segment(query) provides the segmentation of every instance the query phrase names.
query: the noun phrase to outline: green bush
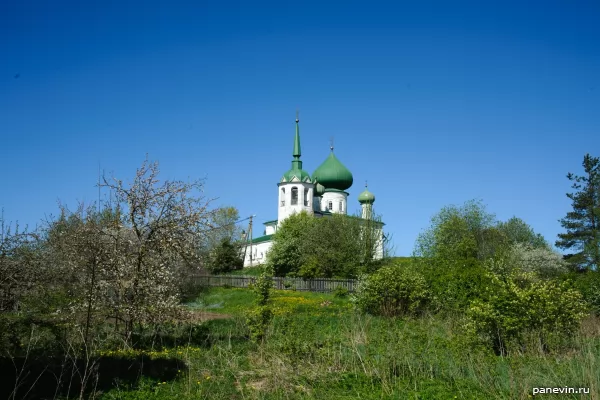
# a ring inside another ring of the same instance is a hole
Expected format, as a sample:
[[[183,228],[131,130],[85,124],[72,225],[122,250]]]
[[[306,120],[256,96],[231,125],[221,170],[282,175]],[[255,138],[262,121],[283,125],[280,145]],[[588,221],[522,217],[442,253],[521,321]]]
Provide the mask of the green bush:
[[[430,298],[430,293],[425,278],[413,268],[394,265],[383,267],[371,275],[360,279],[357,290],[352,299],[357,307],[364,312],[375,315],[391,316],[412,315],[420,313],[428,302]]]
[[[569,278],[574,278],[575,286],[582,294],[584,299],[590,308],[596,315],[600,316],[600,273],[596,271],[588,271],[583,273],[576,273],[570,274]]]
[[[349,293],[349,290],[346,288],[342,286],[338,286],[334,289],[333,293],[334,297],[339,298],[344,298],[348,297]]]
[[[468,327],[471,332],[492,346],[498,354],[505,354],[514,344],[520,348],[524,345],[527,336],[533,332],[544,350],[548,350],[577,329],[582,318],[587,315],[587,308],[582,296],[568,281],[540,280],[535,273],[526,273],[516,271],[504,277],[490,273],[490,284],[482,294],[482,298],[473,301],[467,312],[469,320]]]
[[[480,298],[482,292],[489,283],[489,277],[487,274],[487,270],[479,260],[472,259],[460,260],[422,259],[416,260],[413,268],[417,268],[423,275],[431,292],[431,307],[433,310],[453,313],[463,313],[469,306],[473,300]]]

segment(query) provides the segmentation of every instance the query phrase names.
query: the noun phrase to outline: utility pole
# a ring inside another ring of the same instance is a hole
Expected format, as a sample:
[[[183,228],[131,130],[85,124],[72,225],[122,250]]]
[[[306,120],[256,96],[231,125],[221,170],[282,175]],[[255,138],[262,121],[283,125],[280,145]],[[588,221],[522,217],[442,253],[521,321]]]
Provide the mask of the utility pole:
[[[248,235],[250,242],[250,267],[252,267],[253,263],[252,244],[252,232],[253,216],[250,216],[249,222]]]
[[[247,232],[243,232],[244,250],[243,260],[245,262],[248,246],[248,241],[250,245],[250,266],[252,266],[252,230],[253,218],[257,215],[253,215],[249,217],[249,224]]]

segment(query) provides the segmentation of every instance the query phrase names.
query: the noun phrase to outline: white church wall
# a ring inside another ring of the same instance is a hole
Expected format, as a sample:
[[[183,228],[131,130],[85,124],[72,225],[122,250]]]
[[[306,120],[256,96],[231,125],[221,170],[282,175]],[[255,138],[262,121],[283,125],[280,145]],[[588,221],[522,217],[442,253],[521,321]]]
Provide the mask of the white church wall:
[[[256,266],[260,264],[264,264],[266,261],[266,256],[268,251],[272,245],[272,241],[260,242],[262,243],[253,244],[252,247],[248,246],[247,251],[246,257],[244,261],[244,267]],[[252,253],[252,259],[250,256]]]
[[[325,192],[321,199],[321,211],[329,211],[333,213],[343,214],[347,214],[347,192]]]
[[[310,214],[313,214],[313,183],[308,183],[294,182],[292,183],[281,183],[279,186],[278,221],[278,225],[292,214],[302,212],[300,211],[305,211]],[[297,192],[297,198],[295,204],[292,204],[292,193],[295,189]]]

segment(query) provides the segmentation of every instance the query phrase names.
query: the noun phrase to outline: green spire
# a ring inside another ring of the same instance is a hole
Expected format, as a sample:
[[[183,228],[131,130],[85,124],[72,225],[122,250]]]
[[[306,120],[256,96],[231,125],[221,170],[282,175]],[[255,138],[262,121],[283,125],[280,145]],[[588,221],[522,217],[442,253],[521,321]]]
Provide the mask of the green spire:
[[[299,124],[298,113],[296,119],[296,128],[294,141],[293,158],[292,162],[291,169],[284,174],[281,182],[290,182],[294,177],[303,182],[310,182],[310,176],[307,171],[302,170],[302,161],[300,160],[301,154],[300,138],[299,129]]]
[[[296,125],[294,142],[293,155],[294,159],[292,162],[292,169],[302,169],[302,161],[300,161],[301,153],[300,137],[299,128],[299,124],[298,111],[296,114],[296,121],[295,119]]]

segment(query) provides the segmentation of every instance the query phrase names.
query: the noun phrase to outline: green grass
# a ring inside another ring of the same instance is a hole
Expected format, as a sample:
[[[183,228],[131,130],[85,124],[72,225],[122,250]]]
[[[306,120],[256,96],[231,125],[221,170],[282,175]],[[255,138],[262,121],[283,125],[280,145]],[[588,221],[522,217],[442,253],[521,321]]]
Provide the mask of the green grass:
[[[429,316],[407,319],[390,319],[361,315],[354,312],[348,299],[340,299],[328,294],[287,291],[275,291],[273,297],[275,317],[265,342],[259,345],[249,341],[243,313],[252,306],[253,293],[246,289],[213,288],[200,294],[196,300],[188,305],[191,309],[230,314],[231,319],[209,321],[203,324],[203,332],[211,338],[210,343],[196,351],[183,352],[179,356],[185,368],[172,380],[166,381],[144,379],[135,386],[122,386],[102,394],[101,399],[504,399],[529,399],[533,387],[557,387],[572,386],[591,387],[592,395],[585,397],[569,395],[543,395],[543,399],[597,399],[600,392],[600,328],[597,320],[588,320],[582,332],[564,352],[550,355],[532,352],[508,357],[499,357],[469,342],[462,330],[464,321],[460,318]]]

